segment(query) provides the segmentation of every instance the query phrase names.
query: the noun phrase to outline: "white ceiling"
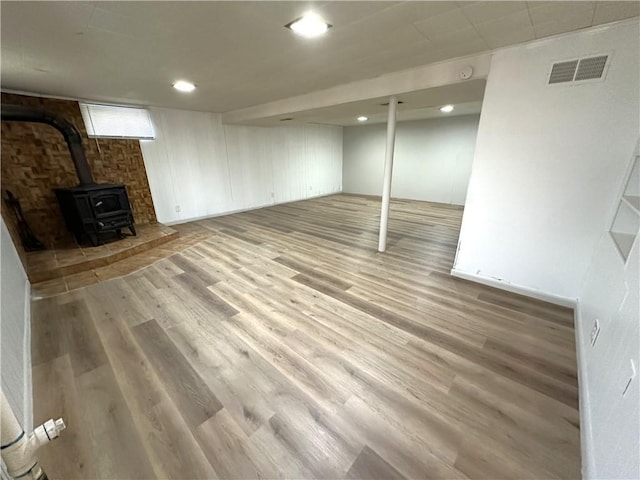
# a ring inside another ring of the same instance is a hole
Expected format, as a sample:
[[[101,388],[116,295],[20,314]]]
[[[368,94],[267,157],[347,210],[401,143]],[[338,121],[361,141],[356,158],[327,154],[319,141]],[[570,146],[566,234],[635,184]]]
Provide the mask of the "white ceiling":
[[[455,84],[432,88],[419,90],[397,95],[398,100],[403,103],[398,105],[397,114],[397,121],[405,121],[447,116],[467,115],[480,113],[486,82],[483,78]],[[367,124],[387,122],[389,97],[379,97],[359,101],[340,104],[327,107],[307,110],[290,114],[273,116],[233,123],[268,126],[313,123],[344,126],[361,125],[356,118],[361,115],[368,117]],[[444,114],[438,109],[445,104],[456,104],[453,112]]]
[[[226,112],[427,64],[639,15],[640,3],[607,1],[495,2],[240,2],[14,2],[2,0],[1,4],[1,68],[0,83],[3,89],[108,102],[168,107],[217,112]],[[315,39],[300,38],[282,26],[312,8],[334,26],[325,36]],[[177,78],[196,82],[198,88],[193,94],[182,94],[169,87]],[[338,122],[341,115],[351,118],[353,111],[321,112],[326,123]]]

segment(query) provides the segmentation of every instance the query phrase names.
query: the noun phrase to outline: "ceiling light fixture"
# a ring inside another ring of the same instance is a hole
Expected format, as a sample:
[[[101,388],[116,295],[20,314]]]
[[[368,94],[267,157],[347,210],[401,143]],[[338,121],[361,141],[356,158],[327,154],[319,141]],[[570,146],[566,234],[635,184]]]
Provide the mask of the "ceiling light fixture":
[[[172,86],[176,89],[182,92],[192,92],[197,87],[192,83],[186,81],[180,80],[173,83]]]
[[[440,108],[440,111],[444,113],[449,113],[453,111],[454,110],[454,106],[452,105],[445,105]]]
[[[368,119],[368,117],[364,116],[358,116],[357,119],[357,121],[362,122],[366,122]]]
[[[295,33],[306,38],[313,38],[323,34],[333,26],[327,23],[319,16],[313,12],[307,12],[301,17],[284,26],[290,29]]]

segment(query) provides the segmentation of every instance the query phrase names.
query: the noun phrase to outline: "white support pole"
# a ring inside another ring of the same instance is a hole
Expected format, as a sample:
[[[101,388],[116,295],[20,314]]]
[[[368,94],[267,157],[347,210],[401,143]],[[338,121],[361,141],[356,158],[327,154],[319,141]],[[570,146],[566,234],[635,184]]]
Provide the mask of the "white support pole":
[[[389,100],[385,160],[381,213],[380,220],[379,242],[378,251],[383,253],[386,249],[387,229],[388,223],[390,197],[392,178],[396,125],[397,99],[395,96],[391,96]]]

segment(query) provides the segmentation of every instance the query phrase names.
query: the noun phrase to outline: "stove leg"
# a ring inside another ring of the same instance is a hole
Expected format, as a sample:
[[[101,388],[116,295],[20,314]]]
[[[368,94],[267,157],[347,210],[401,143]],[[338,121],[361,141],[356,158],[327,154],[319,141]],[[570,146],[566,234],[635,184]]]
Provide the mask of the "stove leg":
[[[131,225],[128,227],[133,236],[136,236],[137,235],[134,225]]]

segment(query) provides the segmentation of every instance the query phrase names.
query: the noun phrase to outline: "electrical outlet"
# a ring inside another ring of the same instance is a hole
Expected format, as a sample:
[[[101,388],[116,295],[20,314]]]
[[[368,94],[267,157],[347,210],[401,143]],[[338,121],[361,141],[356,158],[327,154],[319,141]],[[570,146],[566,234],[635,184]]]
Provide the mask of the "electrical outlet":
[[[599,319],[596,318],[592,329],[590,335],[590,341],[592,346],[595,346],[598,337],[600,332],[600,326]]]
[[[182,212],[181,211],[181,209],[180,205],[176,205],[175,207],[175,211],[178,213]]]
[[[636,376],[636,368],[633,359],[631,359],[630,362],[630,374],[626,381],[622,394],[622,396],[625,396],[628,391],[630,386],[632,382]]]
[[[271,198],[274,198],[275,196],[274,192],[271,192]]]

